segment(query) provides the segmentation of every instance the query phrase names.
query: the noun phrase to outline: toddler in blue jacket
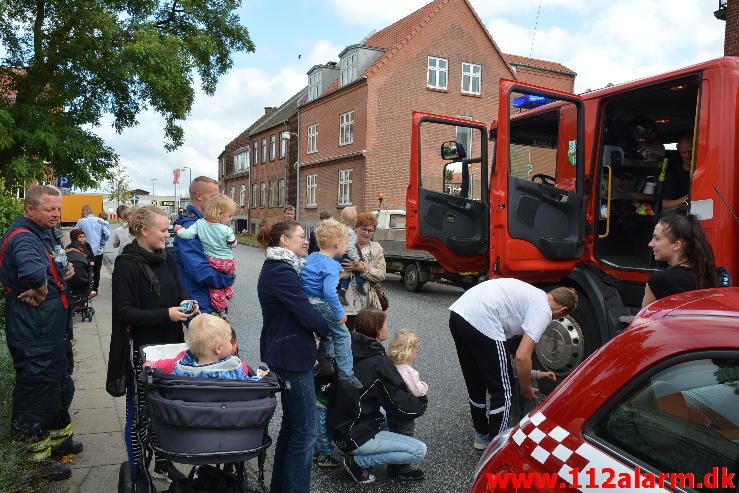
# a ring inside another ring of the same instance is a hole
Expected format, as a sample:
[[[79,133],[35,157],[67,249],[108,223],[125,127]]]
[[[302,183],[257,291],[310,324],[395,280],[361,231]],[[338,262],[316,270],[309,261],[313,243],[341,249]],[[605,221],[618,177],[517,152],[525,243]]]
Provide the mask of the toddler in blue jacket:
[[[354,376],[350,334],[345,324],[347,317],[341,305],[337,292],[341,264],[334,258],[342,256],[346,250],[348,234],[345,226],[334,219],[323,220],[314,231],[319,250],[310,254],[300,274],[302,288],[309,300],[326,321],[329,327],[329,333],[320,340],[318,351],[318,360],[322,371],[332,371],[331,358],[335,359],[339,374],[338,378],[358,389],[363,387],[362,383]]]

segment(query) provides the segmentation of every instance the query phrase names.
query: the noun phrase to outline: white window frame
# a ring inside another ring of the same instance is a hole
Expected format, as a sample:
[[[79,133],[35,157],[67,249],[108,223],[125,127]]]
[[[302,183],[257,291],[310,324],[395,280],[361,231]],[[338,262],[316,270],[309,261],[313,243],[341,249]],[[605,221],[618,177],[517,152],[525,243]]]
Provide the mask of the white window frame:
[[[254,183],[253,185],[252,183],[252,187],[251,194],[252,192],[251,199],[251,205],[252,209],[257,207],[258,189],[258,184]]]
[[[276,159],[276,138],[275,134],[271,134],[273,135],[270,135],[270,160],[273,161]]]
[[[285,203],[285,180],[281,178],[278,182],[278,206],[280,207],[284,207]]]
[[[261,140],[261,153],[262,151],[261,158],[261,162],[266,164],[267,160],[267,139],[268,138],[264,137]]]
[[[337,204],[340,206],[348,206],[352,205],[351,198],[351,189],[353,169],[338,170],[339,179],[338,182],[338,189]]]
[[[481,95],[481,65],[474,64],[466,62],[462,62],[461,93],[468,94]],[[474,90],[474,85],[475,79],[477,82],[477,91]],[[465,89],[465,81],[467,81],[469,87]],[[477,71],[475,74],[475,68]]]
[[[353,116],[354,110],[347,112],[340,115],[340,121],[339,144],[341,146],[351,144],[353,143],[353,122],[354,124]]]
[[[357,65],[358,55],[356,52],[342,58],[340,62],[340,86],[344,86],[356,80],[357,76]]]
[[[268,192],[268,205],[271,209],[271,207],[275,207],[275,185],[274,181],[269,181]]]
[[[255,165],[259,163],[259,145],[258,140],[253,142],[253,153],[254,163]]]
[[[306,175],[306,206],[314,207],[318,204],[316,202],[317,188],[317,174]]]
[[[427,58],[427,87],[433,89],[444,90],[448,90],[448,60],[444,58],[429,56]],[[440,82],[440,74],[444,73],[444,78],[445,80],[443,86]],[[433,85],[430,79],[433,72],[434,80]]]
[[[322,76],[320,71],[315,72],[317,73],[312,74],[309,78],[309,92],[308,99],[312,101],[312,100],[317,99],[320,95],[320,91],[322,80]]]
[[[260,185],[260,203],[259,207],[265,207],[266,201],[266,182],[261,182]]]
[[[233,186],[231,186],[229,190],[229,196],[231,200],[234,200],[235,194],[235,187]]]
[[[239,204],[240,207],[244,207],[245,205],[246,189],[246,185],[241,183],[240,187]]]
[[[308,129],[307,136],[308,134],[307,143],[307,147],[306,154],[312,154],[318,152],[317,142],[318,136],[318,123],[307,126],[307,131]]]
[[[280,138],[280,158],[285,158],[287,153],[287,148],[289,139],[284,138]]]

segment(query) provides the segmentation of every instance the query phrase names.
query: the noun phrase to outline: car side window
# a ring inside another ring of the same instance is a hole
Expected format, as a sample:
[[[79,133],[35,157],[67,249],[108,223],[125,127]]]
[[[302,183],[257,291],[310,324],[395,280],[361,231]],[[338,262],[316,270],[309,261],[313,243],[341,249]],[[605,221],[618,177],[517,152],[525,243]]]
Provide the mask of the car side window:
[[[663,473],[693,473],[697,483],[716,467],[734,471],[739,461],[739,358],[729,359],[702,359],[678,363],[654,375],[626,397],[597,422],[592,432],[599,438]]]

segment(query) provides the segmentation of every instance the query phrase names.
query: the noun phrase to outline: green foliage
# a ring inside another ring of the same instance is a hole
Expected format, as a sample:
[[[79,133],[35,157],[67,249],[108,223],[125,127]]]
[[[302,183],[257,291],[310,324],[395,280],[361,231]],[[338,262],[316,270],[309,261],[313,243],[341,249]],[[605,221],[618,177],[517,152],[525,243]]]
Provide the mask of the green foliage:
[[[23,214],[22,202],[6,192],[0,192],[0,237],[5,230],[15,219],[17,215]],[[3,183],[0,177],[0,190],[3,190]],[[4,317],[0,322],[0,327],[4,322]]]
[[[114,127],[118,132],[137,124],[137,115],[148,107],[163,116],[165,122],[166,148],[171,150],[183,144],[184,134],[179,122],[187,117],[194,99],[193,83],[196,73],[206,94],[213,95],[218,78],[232,67],[232,52],[255,51],[247,29],[240,25],[236,12],[241,0],[129,0],[125,2],[101,0],[3,0],[0,4],[0,42],[5,55],[0,61],[0,98],[15,98],[12,104],[0,104],[0,174],[9,188],[46,175],[52,170],[55,176],[70,175],[73,185],[86,188],[112,178],[111,171],[117,164],[117,156],[91,129],[99,125],[104,114],[112,114]]]
[[[126,173],[122,168],[118,167],[112,172],[113,178],[108,182],[108,186],[106,190],[108,200],[112,201],[116,201],[116,207],[122,204],[126,204],[132,200],[133,192],[130,188],[130,180]]]

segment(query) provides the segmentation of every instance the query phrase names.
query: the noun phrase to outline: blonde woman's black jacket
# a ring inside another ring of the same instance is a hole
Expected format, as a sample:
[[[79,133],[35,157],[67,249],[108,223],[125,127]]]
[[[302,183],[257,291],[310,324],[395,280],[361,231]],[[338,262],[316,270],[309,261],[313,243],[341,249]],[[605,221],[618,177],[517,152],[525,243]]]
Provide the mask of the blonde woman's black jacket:
[[[361,446],[377,434],[384,419],[380,410],[381,406],[389,414],[414,419],[423,415],[427,406],[426,396],[416,397],[411,394],[392,361],[387,357],[384,347],[376,340],[359,333],[352,332],[352,349],[354,361],[354,374],[364,385],[364,389],[356,390],[337,380],[335,389],[328,413],[328,423],[334,442],[343,452],[349,452]]]

